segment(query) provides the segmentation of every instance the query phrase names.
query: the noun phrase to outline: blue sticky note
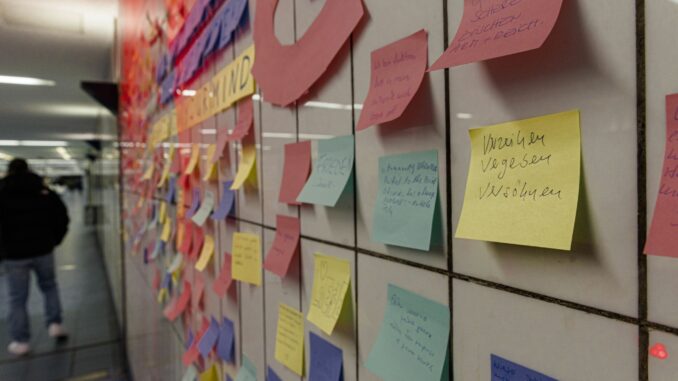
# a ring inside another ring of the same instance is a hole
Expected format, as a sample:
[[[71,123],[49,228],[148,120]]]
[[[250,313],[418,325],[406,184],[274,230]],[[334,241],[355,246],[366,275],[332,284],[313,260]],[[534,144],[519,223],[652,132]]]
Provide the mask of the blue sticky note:
[[[218,339],[220,332],[219,325],[217,321],[212,317],[211,322],[207,331],[206,331],[198,344],[199,351],[203,357],[207,357],[214,347]]]
[[[233,214],[235,198],[236,192],[230,189],[233,181],[227,181],[223,183],[223,190],[219,205],[217,209],[213,212],[211,218],[215,220],[223,220],[227,216]]]
[[[189,330],[187,339],[185,344],[185,348],[186,350],[191,347],[191,346],[193,342],[194,338],[192,330]]]
[[[282,381],[280,377],[276,374],[270,366],[269,365],[267,372],[267,374],[266,381]]]
[[[439,184],[438,167],[438,154],[436,150],[380,157],[379,162],[379,189],[374,211],[373,228],[373,240],[381,243],[428,251],[431,245],[433,234],[435,209],[438,203],[438,188]]]
[[[219,36],[220,38],[217,49],[220,49],[226,46],[232,39],[233,32],[241,23],[241,21],[246,13],[248,1],[246,0],[229,0],[225,6],[220,11],[218,15],[220,31]]]
[[[223,322],[219,329],[219,333],[216,350],[218,356],[224,361],[231,363],[235,363],[235,348],[234,327],[233,322],[229,319],[224,317]]]
[[[166,194],[165,201],[171,204],[174,202],[174,199],[176,191],[176,177],[170,177],[168,183],[168,190]]]
[[[493,354],[491,354],[491,365],[492,381],[559,381],[555,379],[542,374]]]
[[[168,289],[168,291],[169,293],[171,289],[172,277],[170,273],[166,273],[163,278],[162,282],[160,286],[161,289]]]
[[[341,381],[343,365],[343,354],[342,350],[314,333],[310,331],[310,362],[309,381]]]
[[[253,363],[249,360],[247,356],[243,354],[242,357],[242,362],[241,367],[238,373],[235,381],[256,381],[256,369]]]
[[[226,375],[226,380],[229,381],[233,381],[231,377],[228,375]]]
[[[450,324],[450,312],[448,307],[396,286],[389,283],[388,290],[386,312],[377,339],[367,359],[366,367],[371,371],[385,380],[394,381],[438,381],[448,379],[447,375],[444,371],[448,356],[448,343]]]
[[[314,162],[313,170],[304,187],[297,198],[298,202],[334,207],[352,179],[354,162],[354,137],[351,135],[318,141],[318,156]]]
[[[201,201],[200,198],[200,189],[198,188],[194,188],[192,192],[192,203],[190,208],[186,213],[186,218],[190,218],[196,213],[200,206]]]

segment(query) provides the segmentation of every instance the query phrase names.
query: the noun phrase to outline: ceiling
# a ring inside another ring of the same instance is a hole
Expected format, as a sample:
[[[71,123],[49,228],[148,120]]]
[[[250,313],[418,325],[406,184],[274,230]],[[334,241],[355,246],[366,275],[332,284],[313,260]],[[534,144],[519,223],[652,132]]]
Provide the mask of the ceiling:
[[[59,159],[64,157],[53,147],[8,147],[2,144],[2,140],[55,140],[68,142],[67,151],[74,159],[83,158],[89,148],[85,140],[113,137],[99,135],[97,126],[100,115],[108,112],[88,96],[80,87],[80,80],[111,80],[113,57],[114,25],[118,9],[118,0],[0,0],[0,75],[31,77],[55,81],[55,86],[25,86],[0,84],[0,153],[36,159]]]

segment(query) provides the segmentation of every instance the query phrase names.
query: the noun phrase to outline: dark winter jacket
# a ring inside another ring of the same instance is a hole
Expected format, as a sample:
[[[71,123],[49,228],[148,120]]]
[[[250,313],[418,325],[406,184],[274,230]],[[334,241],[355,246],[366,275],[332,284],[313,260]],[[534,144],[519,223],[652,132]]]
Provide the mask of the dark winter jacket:
[[[59,196],[44,185],[41,177],[33,173],[11,174],[0,181],[0,259],[26,259],[51,253],[54,248],[61,243],[68,229],[69,219],[67,210]]]

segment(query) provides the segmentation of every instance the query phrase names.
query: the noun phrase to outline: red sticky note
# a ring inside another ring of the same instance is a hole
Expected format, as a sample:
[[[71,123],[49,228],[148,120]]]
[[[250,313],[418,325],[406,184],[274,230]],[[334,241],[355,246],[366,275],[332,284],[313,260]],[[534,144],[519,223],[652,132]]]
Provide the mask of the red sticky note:
[[[199,349],[199,343],[209,328],[209,322],[207,319],[203,319],[202,325],[199,332],[195,337],[189,348],[182,357],[182,362],[184,366],[188,366],[197,360],[198,360],[200,354]]]
[[[183,289],[181,295],[176,299],[174,303],[170,303],[163,312],[165,317],[170,321],[174,321],[185,310],[189,303],[191,296],[191,287],[190,282],[184,281],[183,285]]]
[[[203,246],[204,242],[204,233],[200,227],[196,226],[193,229],[193,238],[192,247],[191,251],[189,255],[189,259],[196,260],[199,256]]]
[[[370,88],[366,98],[363,103],[363,108],[356,130],[362,130],[374,125],[391,121],[401,116],[415,95],[421,84],[426,71],[428,53],[427,40],[427,32],[423,29],[411,35],[372,52],[371,57],[371,69]]]
[[[219,297],[223,298],[226,294],[232,283],[231,261],[232,261],[230,253],[224,253],[222,266],[218,277],[213,283],[213,290]]]
[[[464,11],[462,20],[454,39],[448,48],[429,70],[431,71],[504,56],[539,48],[546,40],[554,26],[559,14],[563,0],[464,0]]]
[[[292,259],[297,251],[300,235],[300,223],[298,218],[277,215],[277,224],[276,235],[273,244],[266,257],[264,264],[265,269],[283,278],[287,273]]]
[[[242,140],[250,131],[253,124],[253,102],[251,96],[242,100],[238,104],[238,120],[233,132],[228,140]]]
[[[311,170],[311,141],[302,141],[304,142],[286,144],[284,150],[284,164],[283,173],[279,195],[279,202],[294,205],[301,205],[296,200],[299,194],[303,188],[307,180]]]
[[[181,245],[179,249],[179,252],[190,257],[191,249],[193,238],[193,225],[191,221],[186,220],[183,225],[184,225],[184,233]]]
[[[646,254],[671,257],[678,257],[678,93],[666,96],[666,141],[663,170],[660,182],[660,186],[653,217],[644,251]]]
[[[256,56],[252,72],[267,101],[279,106],[286,106],[298,100],[326,70],[363,16],[364,12],[362,0],[327,0],[321,11],[311,25],[296,43],[289,45],[282,45],[274,33],[274,19],[278,0],[256,2],[256,6],[253,36],[256,49]]]

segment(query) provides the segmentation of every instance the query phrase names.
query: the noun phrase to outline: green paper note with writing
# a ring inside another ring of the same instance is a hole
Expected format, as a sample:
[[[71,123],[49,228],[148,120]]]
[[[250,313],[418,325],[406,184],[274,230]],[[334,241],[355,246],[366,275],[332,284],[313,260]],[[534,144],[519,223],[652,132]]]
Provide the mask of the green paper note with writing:
[[[253,363],[249,360],[247,356],[243,355],[242,358],[242,362],[241,367],[236,377],[236,381],[257,381],[256,374],[256,369]]]
[[[315,204],[334,207],[337,203],[352,177],[354,161],[354,137],[351,135],[318,141],[318,156],[314,163],[312,173],[298,197],[296,201],[311,204]]]
[[[381,243],[429,251],[431,244],[434,220],[434,214],[438,199],[438,156],[436,150],[380,157],[379,162],[379,190],[374,212],[373,229],[373,239]]]
[[[463,208],[456,233],[456,238],[462,238],[566,250],[571,249],[580,185],[581,146],[579,111],[576,110],[469,130],[472,151]]]
[[[448,379],[446,370],[448,353],[448,345],[450,321],[450,313],[448,307],[396,286],[389,283],[386,311],[377,339],[367,359],[366,367],[384,380],[395,381],[438,381]]]

